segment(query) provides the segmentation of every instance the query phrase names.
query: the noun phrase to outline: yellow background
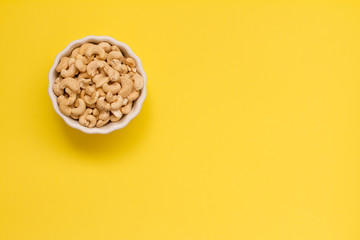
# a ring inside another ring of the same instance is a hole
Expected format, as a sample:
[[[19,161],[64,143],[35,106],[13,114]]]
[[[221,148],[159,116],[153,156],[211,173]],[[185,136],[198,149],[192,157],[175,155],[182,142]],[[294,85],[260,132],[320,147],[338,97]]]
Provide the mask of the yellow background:
[[[0,240],[53,240],[74,239],[138,240],[142,239],[167,240],[271,240],[354,240],[360,239],[360,31],[360,1],[179,1],[175,2],[115,1],[87,1],[0,1],[0,108],[1,144],[0,167]],[[108,35],[128,44],[141,59],[148,77],[148,94],[141,113],[126,128],[107,135],[87,135],[66,125],[53,109],[47,93],[48,72],[56,55],[71,41],[87,35]]]

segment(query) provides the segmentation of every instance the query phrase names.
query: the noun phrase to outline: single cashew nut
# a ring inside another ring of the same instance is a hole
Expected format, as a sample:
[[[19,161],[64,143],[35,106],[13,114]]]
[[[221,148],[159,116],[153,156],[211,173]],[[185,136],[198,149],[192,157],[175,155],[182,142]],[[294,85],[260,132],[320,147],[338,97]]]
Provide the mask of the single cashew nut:
[[[107,59],[107,61],[110,65],[111,63],[111,61],[115,59],[117,59],[121,61],[122,61],[123,57],[124,58],[121,52],[117,51],[112,51],[108,54]]]
[[[91,95],[96,91],[94,87],[92,86],[87,86],[85,90],[85,92],[87,95]]]
[[[94,60],[94,56],[89,57],[83,56],[83,58],[82,59],[84,64],[86,65],[90,63],[90,62]]]
[[[121,85],[117,82],[115,82],[111,84],[105,83],[102,85],[102,88],[106,93],[111,92],[113,94],[115,94],[119,92],[121,88]]]
[[[70,88],[66,87],[65,90],[66,94],[67,92],[68,97],[65,99],[67,99],[67,103],[65,104],[69,105],[74,104],[75,101],[77,96],[77,93],[72,91]]]
[[[124,73],[125,71],[125,66],[122,65],[123,58],[124,58],[121,52],[117,51],[113,51],[108,54],[107,61],[115,70],[121,73]]]
[[[86,109],[86,105],[83,99],[79,98],[75,100],[75,107],[77,108],[73,108],[71,112],[73,116],[74,115],[80,115],[84,113]]]
[[[107,93],[105,98],[107,102],[112,103],[116,101],[117,99],[117,97],[110,92]]]
[[[134,89],[132,92],[127,98],[129,101],[135,101],[139,96],[140,92],[139,91]]]
[[[69,65],[69,62],[70,58],[68,57],[63,57],[60,59],[60,63],[57,65],[56,70],[57,72],[61,72],[63,69],[67,69]]]
[[[63,80],[60,77],[56,78],[56,79],[52,87],[53,91],[57,97],[58,96],[59,96],[64,94],[64,90],[60,88],[60,81]]]
[[[115,81],[113,82],[119,81],[120,77],[120,76],[119,72],[114,69],[110,66],[109,65],[105,65],[104,68],[103,68],[106,73],[109,77],[110,81]]]
[[[62,69],[61,72],[61,76],[65,78],[70,77],[74,77],[76,74],[77,70],[75,64],[75,62],[74,62],[70,64],[70,63],[73,58],[72,57],[69,61],[69,68],[67,69]]]
[[[90,105],[95,104],[99,97],[99,93],[96,91],[94,91],[94,92],[91,96],[87,95],[84,96],[84,99],[85,103]]]
[[[132,102],[129,102],[128,104],[121,108],[121,112],[124,114],[128,114],[131,110],[132,106]]]
[[[97,55],[97,59],[104,60],[106,56],[105,50],[100,46],[98,45],[92,45],[88,47],[85,52],[85,56],[90,57],[94,55]]]
[[[111,51],[119,51],[120,53],[120,50],[118,46],[114,45],[112,46],[111,47]]]
[[[101,127],[108,123],[110,119],[110,117],[106,118],[108,119],[103,120],[99,119],[96,125],[96,127],[100,128]]]
[[[88,85],[89,87],[90,82],[91,84],[91,79],[87,79],[83,78],[78,80],[79,82],[79,84],[81,89],[85,89]]]
[[[123,99],[121,95],[119,95],[115,98],[117,99],[112,103],[111,104],[111,109],[114,110],[120,109],[120,108],[123,104]]]
[[[120,95],[124,98],[128,97],[131,93],[133,88],[133,81],[126,75],[122,77],[121,78],[120,80],[121,84],[121,88],[119,92]]]
[[[83,73],[79,73],[78,77],[79,81],[81,79],[89,79],[90,77],[87,72],[81,72]]]
[[[84,57],[85,52],[89,46],[95,45],[91,43],[86,43],[82,45],[79,50],[78,54],[83,55]]]
[[[120,117],[116,117],[115,115],[111,115],[110,118],[111,122],[116,122],[120,120],[122,116],[122,113]],[[118,111],[121,113],[119,109]]]
[[[97,120],[95,116],[91,115],[87,115],[86,117],[87,118],[85,119],[89,121],[89,125],[87,127],[91,128],[95,127]]]
[[[84,57],[79,54],[76,57],[75,65],[77,69],[81,72],[87,72],[87,66],[84,64],[83,59]]]
[[[100,97],[96,103],[96,106],[100,111],[105,110],[107,111],[110,110],[111,106],[110,103],[109,103],[105,101],[105,97]]]
[[[99,119],[102,120],[106,120],[108,117],[109,119],[110,113],[109,111],[102,110],[101,112],[100,110]]]
[[[102,88],[97,88],[97,92],[99,92],[99,96],[101,97],[105,97],[106,95],[106,94]]]
[[[95,108],[94,107],[92,114],[94,115],[92,116],[98,117],[100,113],[99,109]]]
[[[125,60],[125,64],[126,64],[132,68],[135,68],[136,67],[136,63],[134,59],[132,58],[126,58]]]
[[[62,100],[60,100],[59,104],[59,108],[61,112],[62,113],[67,116],[70,116],[71,115],[71,111],[72,111],[71,107],[67,104],[68,102],[65,96]],[[58,99],[59,101],[59,98]]]
[[[59,104],[59,108],[61,112],[62,113],[66,116],[70,116],[71,112],[71,107],[67,105],[63,102],[60,102]]]
[[[88,115],[92,113],[92,109],[88,108],[87,108],[84,112],[79,118],[79,123],[84,126],[87,127],[90,123],[86,118]]]
[[[132,76],[132,80],[134,81],[134,88],[137,90],[139,90],[143,88],[144,84],[144,80],[143,78],[140,74],[136,73]]]
[[[91,62],[87,65],[87,72],[90,77],[94,77],[96,73],[97,74],[98,73],[98,69],[102,68],[103,66],[104,68],[104,62],[102,61],[95,60]]]
[[[71,105],[75,102],[76,98],[76,94],[72,92],[69,88],[66,88],[65,91],[64,95],[60,95],[57,99],[58,104],[60,104],[60,102],[64,102],[64,104],[69,106],[70,105]]]
[[[71,58],[74,58],[78,55],[79,51],[80,48],[78,47],[74,49],[71,54]]]
[[[110,63],[111,66],[117,71],[121,74],[126,74],[124,73],[128,70],[127,69],[126,65],[120,63],[122,62],[118,59],[113,59]]]
[[[71,114],[70,117],[76,120],[78,120],[80,116],[79,115],[75,115]]]
[[[103,84],[104,84],[110,81],[109,77],[108,77],[104,74],[100,73],[100,74],[95,75],[92,80],[95,84],[96,88],[99,88],[103,86]]]
[[[102,47],[105,51],[107,53],[109,53],[111,50],[111,45],[107,42],[100,42],[98,45]]]
[[[67,87],[69,88],[75,93],[79,92],[80,88],[80,84],[79,83],[76,79],[70,77],[66,77],[68,78],[65,78],[61,81],[59,86],[60,86],[61,89],[63,89]]]
[[[121,118],[123,114],[122,113],[119,108],[118,110],[117,108],[117,110],[111,110],[111,112],[114,113],[112,114],[116,116],[114,117]]]

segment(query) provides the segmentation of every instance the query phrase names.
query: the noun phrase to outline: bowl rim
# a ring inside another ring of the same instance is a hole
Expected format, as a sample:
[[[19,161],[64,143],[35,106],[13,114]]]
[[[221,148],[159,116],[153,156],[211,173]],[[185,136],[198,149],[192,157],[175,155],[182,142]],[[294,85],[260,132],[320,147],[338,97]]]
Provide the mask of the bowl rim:
[[[79,130],[85,133],[90,134],[106,134],[116,130],[121,129],[128,125],[130,121],[136,117],[139,113],[146,97],[147,91],[146,89],[147,77],[142,65],[141,60],[134,53],[128,45],[113,38],[108,36],[100,36],[90,35],[70,42],[65,48],[56,55],[54,62],[49,72],[48,77],[49,82],[48,91],[53,107],[56,113],[71,127]],[[144,79],[144,86],[140,93],[140,97],[136,100],[130,113],[124,116],[120,121],[116,122],[112,122],[107,124],[103,127],[99,128],[96,127],[92,128],[88,128],[82,125],[76,120],[70,118],[61,113],[59,107],[57,103],[57,97],[52,90],[52,86],[55,81],[57,73],[55,69],[58,64],[62,56],[68,56],[72,50],[81,45],[87,42],[94,42],[96,43],[105,41],[117,46],[121,49],[123,54],[127,57],[131,57],[135,60],[136,64],[137,71],[141,74]]]

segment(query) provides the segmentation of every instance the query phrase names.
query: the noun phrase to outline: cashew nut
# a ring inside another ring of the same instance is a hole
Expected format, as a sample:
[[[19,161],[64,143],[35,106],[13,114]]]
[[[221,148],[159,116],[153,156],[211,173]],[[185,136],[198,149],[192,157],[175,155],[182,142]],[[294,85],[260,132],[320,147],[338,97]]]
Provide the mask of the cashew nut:
[[[116,101],[117,100],[117,96],[114,95],[110,92],[109,91],[106,95],[105,100],[106,98],[107,102],[112,103]]]
[[[106,95],[106,94],[102,88],[97,88],[98,93],[99,91],[99,96],[101,97],[105,97]]]
[[[61,95],[57,98],[57,102],[58,104],[65,99],[63,98],[66,98],[65,95]]]
[[[79,119],[79,123],[84,126],[87,127],[90,123],[86,118],[88,115],[92,113],[92,109],[88,108],[87,108],[82,115],[80,115]]]
[[[121,85],[117,82],[115,82],[111,84],[105,83],[102,85],[102,88],[106,93],[111,92],[113,94],[115,94],[119,92],[121,88]]]
[[[57,65],[56,70],[57,72],[61,72],[63,69],[67,69],[69,65],[69,62],[70,58],[68,57],[63,57],[60,59],[60,63]]]
[[[102,85],[110,81],[109,78],[110,77],[108,77],[104,74],[100,74],[102,73],[95,75],[92,80],[95,84],[97,89],[98,88],[104,86]]]
[[[122,77],[121,78],[120,80],[121,84],[121,88],[119,92],[120,95],[124,98],[128,97],[131,93],[133,88],[133,81],[126,75]]]
[[[122,99],[121,95],[117,95],[115,100],[112,104],[111,102],[111,109],[114,110],[120,109],[120,108],[123,104],[123,97]]]
[[[101,112],[100,110],[99,118],[100,120],[104,120],[108,118],[110,116],[110,112],[108,111],[102,110]]]
[[[106,56],[105,50],[100,46],[98,45],[92,45],[88,47],[85,52],[85,56],[90,57],[94,55],[97,55],[97,59],[104,60]]]
[[[84,64],[83,59],[84,57],[79,54],[77,56],[76,54],[76,59],[75,64],[76,68],[81,72],[86,72],[87,70],[87,66]]]
[[[100,97],[96,103],[96,107],[101,111],[104,110],[108,110],[106,111],[110,110],[111,106],[109,105],[111,104],[105,101],[105,97]]]
[[[129,102],[128,104],[121,108],[121,112],[124,114],[128,114],[131,110],[132,106],[132,102]]]
[[[116,118],[121,118],[123,114],[122,113],[120,110],[121,109],[116,109],[118,110],[112,110],[110,111],[114,114],[112,115],[115,115]]]
[[[71,115],[72,109],[69,105],[73,104],[74,103],[76,98],[76,94],[72,92],[69,88],[64,89],[69,96],[70,97],[66,97],[63,95],[59,96],[57,100],[58,100],[60,112],[61,111],[64,115],[69,116]]]
[[[106,73],[109,77],[110,81],[119,81],[120,77],[120,76],[119,72],[114,69],[110,66],[109,65],[105,65],[104,68],[103,68]]]
[[[56,78],[56,79],[52,87],[53,91],[57,97],[58,96],[59,96],[64,94],[64,90],[60,88],[60,81],[63,80],[60,77]]]
[[[105,51],[107,53],[109,53],[111,50],[111,45],[107,42],[100,42],[98,45],[102,47]]]
[[[134,88],[137,90],[139,90],[143,88],[144,84],[144,80],[143,78],[140,74],[136,73],[132,76],[132,80],[134,81]]]
[[[64,97],[64,100],[59,103],[59,108],[62,113],[67,116],[70,116],[71,114],[71,110],[72,110],[70,106],[66,104],[66,101]]]
[[[71,114],[70,117],[76,120],[78,120],[80,116],[79,115],[75,115]]]
[[[84,99],[85,103],[90,105],[95,104],[99,97],[99,93],[96,91],[94,91],[94,92],[91,96],[87,95],[84,96]]]
[[[73,92],[70,88],[66,87],[65,90],[66,94],[67,92],[68,97],[66,97],[63,95],[66,98],[67,102],[66,104],[69,105],[73,104],[75,101],[77,96],[76,92]]]
[[[104,67],[104,61],[101,61],[95,60],[91,62],[87,65],[87,72],[90,77],[94,77],[96,73],[97,74],[98,73],[98,69]]]
[[[87,72],[81,72],[83,73],[79,73],[78,77],[79,81],[81,79],[89,79],[90,77]]]
[[[61,72],[61,76],[63,76],[65,78],[70,77],[74,77],[76,74],[77,70],[75,66],[75,61],[72,57],[69,61],[69,68],[67,69],[62,69]]]
[[[63,89],[67,87],[69,88],[75,93],[79,92],[80,88],[80,84],[79,83],[76,79],[68,77],[66,78],[64,78],[60,83],[60,88]]]
[[[83,55],[84,57],[85,52],[89,46],[95,45],[92,43],[86,43],[82,45],[79,50],[78,54]]]
[[[120,63],[122,62],[118,59],[113,59],[110,63],[111,66],[117,71],[121,74],[125,74],[127,72],[127,68],[126,65]]]
[[[113,51],[108,54],[107,61],[115,70],[121,73],[124,73],[125,71],[126,66],[124,66],[121,64],[124,57],[123,56],[121,52],[117,51]]]
[[[110,116],[111,123],[112,122],[116,122],[120,120],[122,116],[122,113],[119,111],[121,110],[118,110],[121,114],[120,117],[116,117],[115,114]]]
[[[120,53],[120,50],[118,46],[114,45],[112,46],[111,47],[111,51],[119,51]]]
[[[83,78],[78,80],[80,85],[80,88],[83,89],[85,89],[88,85],[89,87],[90,82],[91,84],[91,79],[87,79]]]
[[[126,64],[132,68],[135,68],[136,67],[136,63],[134,59],[132,58],[126,58],[125,60],[125,64]]]
[[[86,109],[86,105],[83,99],[79,98],[75,101],[75,107],[77,108],[73,108],[71,112],[73,116],[74,115],[79,115],[83,114]]]
[[[140,92],[139,91],[134,89],[133,92],[126,98],[130,101],[135,101],[139,96]]]
[[[89,121],[89,125],[87,127],[91,128],[95,127],[97,120],[95,116],[91,115],[87,115],[86,117],[87,118],[85,119]]]
[[[92,116],[98,117],[100,113],[98,109],[96,108],[94,108],[92,114],[94,115]]]
[[[96,91],[94,87],[92,86],[87,86],[85,90],[85,92],[87,95],[91,95]]]
[[[89,57],[83,56],[83,60],[82,58],[84,64],[86,65],[90,63],[90,62],[94,60],[94,56]]]
[[[96,125],[96,127],[100,128],[101,127],[105,125],[105,124],[109,122],[110,118],[109,116],[107,119],[103,120],[100,119],[100,121],[99,119]]]
[[[74,49],[71,54],[71,58],[74,58],[78,55],[79,51],[80,48],[78,47]]]
[[[121,61],[122,61],[123,57],[124,58],[121,52],[119,51],[112,51],[108,54],[107,59],[107,61],[110,65],[111,64],[112,60],[117,59]]]

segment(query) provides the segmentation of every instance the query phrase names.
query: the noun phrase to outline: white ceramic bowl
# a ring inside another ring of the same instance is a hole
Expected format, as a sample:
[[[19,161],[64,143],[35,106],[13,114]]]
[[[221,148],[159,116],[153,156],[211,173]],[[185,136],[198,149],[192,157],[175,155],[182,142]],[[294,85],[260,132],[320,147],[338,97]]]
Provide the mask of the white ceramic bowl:
[[[88,36],[81,39],[73,41],[63,50],[56,56],[54,63],[51,68],[49,72],[49,83],[48,92],[54,108],[56,112],[67,124],[73,128],[77,129],[89,134],[93,134],[95,133],[102,134],[106,134],[118,129],[124,128],[129,122],[139,114],[141,108],[146,96],[146,86],[147,78],[141,62],[139,58],[132,51],[129,46],[110,37],[106,36]],[[97,43],[105,41],[118,46],[126,57],[132,57],[136,61],[136,65],[137,71],[141,74],[144,79],[144,86],[142,90],[138,99],[134,103],[131,112],[123,117],[120,121],[116,122],[111,122],[100,128],[88,128],[81,125],[78,121],[66,116],[60,112],[59,107],[57,102],[57,98],[52,89],[52,86],[58,74],[55,69],[59,62],[62,56],[69,56],[72,50],[80,46],[84,43],[89,42]]]

